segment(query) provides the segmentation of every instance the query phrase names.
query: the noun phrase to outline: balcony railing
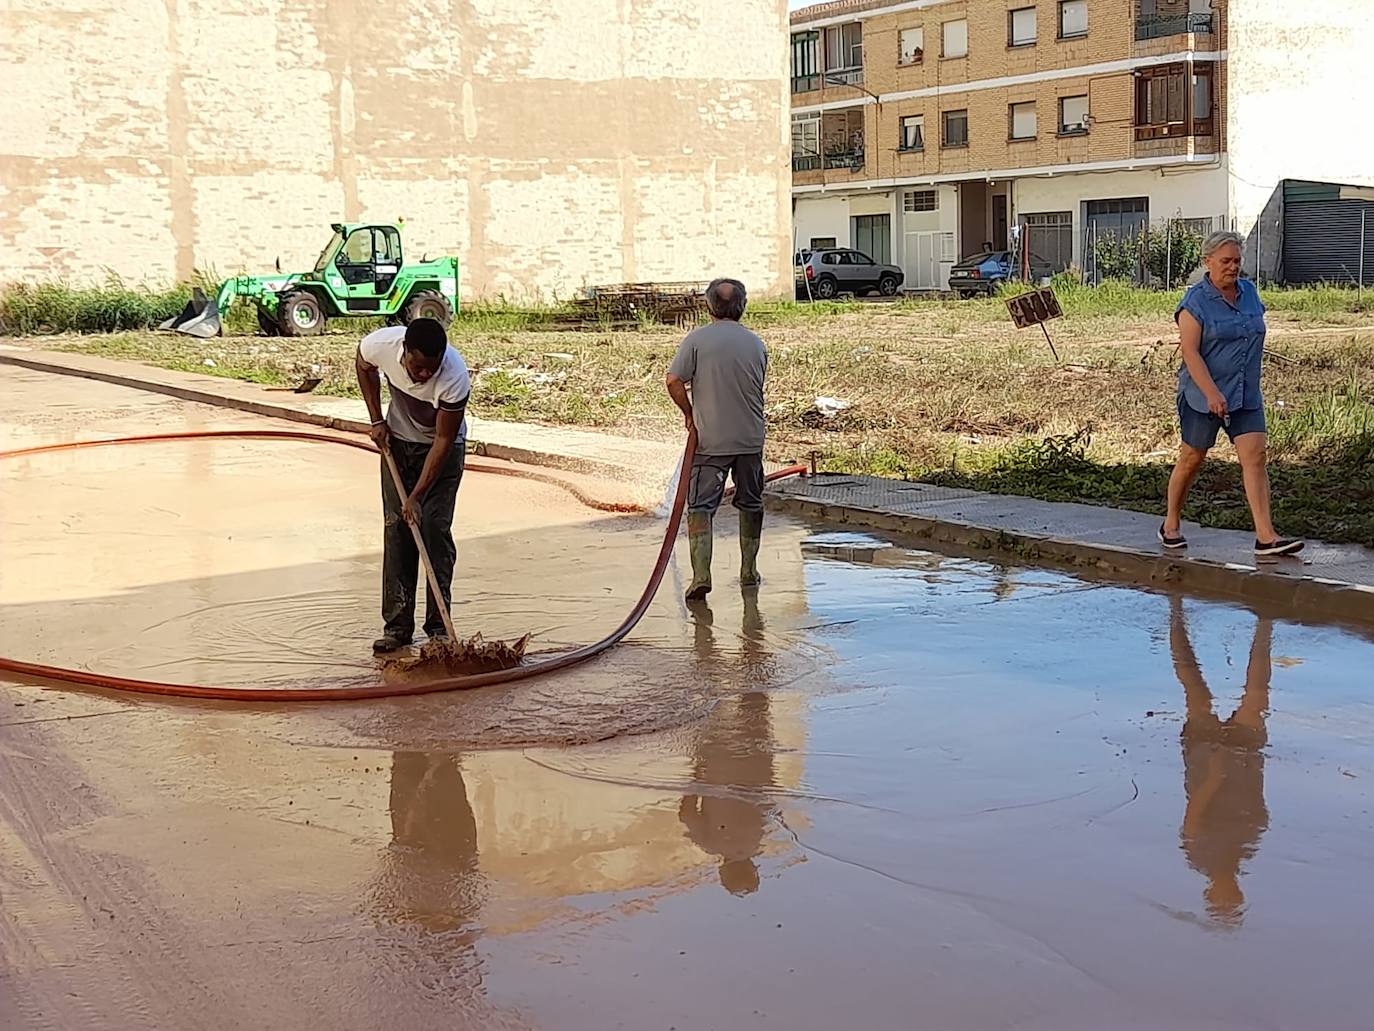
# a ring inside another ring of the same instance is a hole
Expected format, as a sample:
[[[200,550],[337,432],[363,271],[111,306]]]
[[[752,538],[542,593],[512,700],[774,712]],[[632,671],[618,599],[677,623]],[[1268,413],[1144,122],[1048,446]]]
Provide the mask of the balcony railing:
[[[1208,12],[1162,15],[1141,15],[1137,17],[1135,36],[1137,42],[1188,33],[1213,33],[1213,14]]]
[[[841,151],[826,154],[824,158],[824,167],[828,170],[832,169],[847,170],[853,172],[859,172],[864,169],[865,161],[864,151],[859,150]]]
[[[792,168],[793,172],[803,172],[819,170],[821,167],[821,157],[817,154],[794,154],[792,158]]]
[[[1152,124],[1139,124],[1135,126],[1135,136],[1137,141],[1213,136],[1215,129],[1215,124],[1212,117],[1202,118],[1190,118],[1179,121],[1163,122]]]
[[[846,85],[855,86],[863,85],[863,67],[859,65],[854,67],[832,70],[825,73],[824,79],[827,86],[842,86]]]

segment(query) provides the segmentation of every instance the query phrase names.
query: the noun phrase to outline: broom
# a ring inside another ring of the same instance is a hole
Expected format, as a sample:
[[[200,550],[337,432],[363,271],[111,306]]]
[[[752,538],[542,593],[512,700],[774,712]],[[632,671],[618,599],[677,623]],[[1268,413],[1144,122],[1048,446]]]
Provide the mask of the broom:
[[[440,612],[447,637],[442,640],[431,639],[421,646],[418,656],[394,660],[389,665],[404,672],[427,670],[452,674],[476,673],[513,668],[522,660],[531,635],[527,634],[514,642],[485,641],[480,633],[460,641],[418,527],[414,522],[408,522],[429,586]],[[404,487],[398,466],[389,448],[383,448],[382,452],[399,496],[404,499],[408,493]]]

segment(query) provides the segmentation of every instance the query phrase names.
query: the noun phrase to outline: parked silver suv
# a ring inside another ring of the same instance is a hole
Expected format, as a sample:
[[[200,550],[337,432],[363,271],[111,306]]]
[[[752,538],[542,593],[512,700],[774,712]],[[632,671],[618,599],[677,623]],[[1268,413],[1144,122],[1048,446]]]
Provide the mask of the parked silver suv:
[[[904,280],[904,273],[897,266],[877,263],[865,254],[849,248],[826,248],[800,251],[796,257],[796,288],[798,297],[805,298],[809,295],[819,299],[830,299],[841,293],[863,294],[872,291],[887,296],[895,295]]]

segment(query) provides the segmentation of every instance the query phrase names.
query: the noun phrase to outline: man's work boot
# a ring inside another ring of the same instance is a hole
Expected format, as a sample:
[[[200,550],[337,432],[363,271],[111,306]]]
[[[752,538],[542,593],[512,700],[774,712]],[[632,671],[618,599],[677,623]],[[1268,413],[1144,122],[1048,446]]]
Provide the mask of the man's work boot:
[[[740,581],[742,587],[754,587],[760,584],[761,578],[757,568],[757,556],[760,548],[763,519],[763,512],[750,512],[740,511],[739,516],[739,531],[741,558]]]
[[[411,635],[402,636],[389,631],[373,642],[373,654],[385,654],[394,652],[411,644],[413,639]]]
[[[712,531],[712,518],[710,514],[702,513],[688,513],[687,520],[690,558],[693,572],[693,579],[686,593],[686,600],[693,601],[704,599],[711,589]]]

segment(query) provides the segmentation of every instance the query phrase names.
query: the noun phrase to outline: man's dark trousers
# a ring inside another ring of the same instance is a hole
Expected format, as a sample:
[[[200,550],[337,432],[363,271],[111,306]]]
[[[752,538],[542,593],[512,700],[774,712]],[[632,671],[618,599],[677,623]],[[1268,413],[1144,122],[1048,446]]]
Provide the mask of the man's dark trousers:
[[[402,502],[383,457],[381,470],[384,522],[384,541],[382,607],[385,634],[407,641],[413,637],[417,581],[420,574],[418,552],[410,529],[401,516]],[[465,442],[455,442],[438,476],[421,503],[420,532],[444,596],[444,604],[451,607],[451,583],[457,553],[451,530],[457,493],[465,465]],[[407,493],[412,490],[419,479],[431,445],[390,438],[390,446]],[[445,633],[442,617],[427,584],[424,630],[430,637]]]

